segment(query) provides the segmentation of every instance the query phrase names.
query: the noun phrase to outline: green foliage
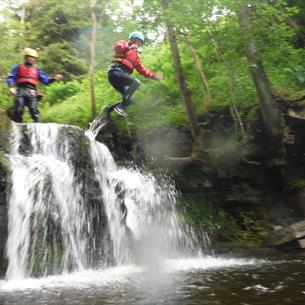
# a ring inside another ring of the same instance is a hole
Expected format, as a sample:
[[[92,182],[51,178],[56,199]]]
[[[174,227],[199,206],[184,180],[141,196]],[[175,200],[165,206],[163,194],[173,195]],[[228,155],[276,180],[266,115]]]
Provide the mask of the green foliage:
[[[242,209],[233,209],[227,210],[219,206],[215,194],[206,194],[199,196],[194,195],[185,197],[185,209],[183,215],[184,220],[199,230],[207,232],[211,239],[212,240],[216,239],[222,241],[231,242],[239,246],[255,248],[263,245],[264,237],[268,232],[261,221],[256,219],[253,211]]]
[[[9,93],[7,84],[3,81],[3,83],[0,83],[0,97],[1,95],[0,102],[0,107],[8,112],[13,106],[13,98],[10,93]]]
[[[120,99],[120,95],[108,84],[106,69],[110,62],[113,42],[117,39],[127,39],[129,32],[136,29],[148,34],[147,42],[143,49],[142,62],[153,71],[162,71],[164,75],[163,82],[158,82],[140,77],[142,84],[135,96],[135,103],[128,108],[129,117],[127,121],[113,116],[121,128],[133,128],[141,132],[166,124],[181,126],[187,124],[188,120],[177,83],[170,50],[164,39],[164,18],[169,17],[176,27],[182,64],[186,80],[198,114],[203,114],[203,106],[204,92],[199,74],[195,68],[193,55],[185,44],[185,33],[187,33],[198,55],[208,83],[211,94],[211,109],[229,106],[233,103],[230,96],[234,95],[234,102],[240,112],[254,107],[257,103],[257,97],[245,55],[243,36],[240,29],[238,15],[245,0],[234,1],[228,0],[191,1],[171,0],[169,9],[164,15],[160,8],[160,0],[146,1],[140,6],[129,1],[124,2],[130,6],[128,10],[122,5],[122,1],[98,1],[97,75],[95,80],[97,101],[97,109]],[[20,54],[21,49],[28,45],[39,48],[40,57],[38,65],[51,75],[62,72],[65,76],[65,83],[55,83],[44,89],[45,96],[40,106],[43,121],[73,124],[86,127],[91,119],[90,108],[89,87],[86,72],[88,68],[91,30],[90,3],[73,0],[30,0],[23,6],[6,1],[7,7],[0,12],[6,21],[0,23],[0,31],[2,38],[0,53],[0,71],[3,82],[12,65],[22,61]],[[293,40],[296,34],[304,30],[304,19],[301,14],[305,9],[302,1],[278,1],[256,2],[254,6],[252,31],[261,57],[275,91],[296,95],[305,91],[305,79],[304,49],[296,47]],[[1,97],[0,106],[9,110],[13,104],[4,81],[0,86]],[[297,30],[290,24],[292,19],[299,25]],[[22,9],[25,13],[24,23],[20,20]]]
[[[261,220],[256,220],[254,215],[252,211],[239,210],[238,215],[240,228],[234,232],[234,239],[236,239],[237,244],[248,247],[255,247],[262,246],[264,242],[264,238],[267,234],[267,230],[264,226]]]
[[[303,177],[297,177],[292,179],[288,182],[288,184],[290,189],[293,190],[301,190],[305,188],[305,178]]]
[[[87,80],[80,82],[75,81],[64,83],[56,83],[46,88],[45,97],[40,107],[42,119],[42,121],[77,125],[83,127],[87,127],[91,119],[91,107],[89,95],[89,85]],[[163,97],[157,94],[160,90],[164,90],[164,84],[155,82],[144,82],[140,91],[135,97],[135,103],[128,108],[129,117],[128,118],[128,127],[137,128],[143,133],[148,129],[157,127],[167,123],[177,126],[180,126],[186,123],[185,110],[181,102],[179,103],[175,100],[168,97]],[[105,71],[96,74],[96,88],[97,110],[101,109],[103,106],[115,103],[122,97],[110,86],[107,80]],[[112,117],[122,128],[126,128],[125,120],[113,114]]]
[[[70,81],[72,82],[63,83],[61,82],[52,84],[52,86],[50,86],[46,87],[44,91],[45,93],[45,97],[43,102],[52,106],[55,104],[59,103],[78,93],[81,89],[81,83],[77,81]]]
[[[77,55],[70,44],[71,43],[65,42],[59,43],[53,43],[44,48],[40,53],[39,65],[45,68],[46,72],[51,73],[49,74],[53,75],[60,73],[64,75],[65,79],[79,78],[79,75],[85,74],[87,69],[86,68],[83,61],[77,57]]]
[[[48,89],[53,97],[50,98],[47,90],[46,98],[41,106],[41,111],[42,121],[47,122],[51,122],[67,124],[71,124],[83,127],[88,127],[88,125],[91,120],[91,107],[89,93],[89,84],[87,79],[81,82],[74,81],[63,84],[54,84],[54,89],[51,85]],[[113,103],[116,101],[112,89],[107,84],[105,77],[105,72],[96,75],[96,80],[97,84],[96,89],[97,109],[99,109],[105,105]],[[68,98],[62,99],[60,98],[60,94],[66,94]],[[52,99],[56,99],[56,102]]]

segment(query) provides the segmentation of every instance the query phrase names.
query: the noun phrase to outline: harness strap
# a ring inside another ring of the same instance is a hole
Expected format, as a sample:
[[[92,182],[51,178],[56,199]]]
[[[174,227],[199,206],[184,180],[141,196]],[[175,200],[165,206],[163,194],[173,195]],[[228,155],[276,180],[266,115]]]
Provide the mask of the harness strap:
[[[27,75],[25,76],[17,76],[17,79],[23,78],[27,78],[37,80],[37,78]]]
[[[122,62],[122,60],[126,60],[130,62],[134,67],[135,69],[137,65],[136,64],[136,63],[129,58],[125,56],[121,57],[114,57],[112,61],[113,62]]]

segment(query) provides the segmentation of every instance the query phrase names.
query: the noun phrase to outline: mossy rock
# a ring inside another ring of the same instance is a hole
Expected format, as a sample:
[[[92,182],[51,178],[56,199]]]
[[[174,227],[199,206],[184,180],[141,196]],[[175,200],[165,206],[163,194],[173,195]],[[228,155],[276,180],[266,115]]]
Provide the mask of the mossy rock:
[[[0,202],[1,214],[0,237],[0,277],[3,276],[7,267],[7,261],[4,257],[4,247],[7,237],[7,220],[6,213],[7,197],[6,195],[9,184],[10,170],[8,158],[6,156],[9,152],[10,148],[9,141],[11,124],[9,119],[4,111],[0,109]]]
[[[6,156],[9,152],[9,145],[10,129],[11,125],[10,121],[3,110],[0,109],[0,205],[5,205],[6,195],[6,190],[8,183],[8,178],[10,170],[9,164],[8,160]]]
[[[5,205],[6,197],[6,189],[8,185],[9,167],[9,163],[6,154],[9,153],[9,145],[10,129],[10,125],[11,127],[10,121],[3,110],[0,109],[0,205]]]
[[[1,109],[0,110],[0,155],[1,153],[1,152],[8,153],[9,151],[9,141],[10,129],[11,125],[10,121],[5,112]]]

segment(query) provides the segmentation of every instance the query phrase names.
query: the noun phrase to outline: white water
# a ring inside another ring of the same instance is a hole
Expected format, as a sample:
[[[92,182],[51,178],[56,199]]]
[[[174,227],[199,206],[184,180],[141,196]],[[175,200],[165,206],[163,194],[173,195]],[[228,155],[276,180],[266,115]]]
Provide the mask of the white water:
[[[87,222],[90,216],[83,213],[84,202],[80,192],[80,186],[74,183],[74,170],[71,166],[68,140],[58,142],[58,127],[54,125],[31,124],[25,127],[30,142],[27,146],[28,151],[19,153],[23,137],[19,127],[13,124],[12,137],[12,146],[10,158],[12,169],[12,188],[9,203],[9,232],[7,246],[7,254],[9,261],[7,273],[7,279],[29,277],[39,263],[43,274],[58,272],[58,270],[67,271],[71,268],[81,269],[85,266],[86,258],[87,241],[85,237]],[[56,261],[61,254],[61,261]],[[41,262],[37,262],[38,258]]]
[[[126,285],[135,277],[141,278],[144,274],[144,278],[152,280],[151,273],[147,273],[147,269],[143,267],[134,265],[126,265],[124,266],[120,266],[108,268],[104,270],[86,270],[63,275],[55,275],[37,279],[32,278],[24,279],[18,279],[2,283],[0,291],[11,292],[9,291],[24,290],[37,290],[62,288],[85,289],[96,287],[116,286],[116,283],[122,285]],[[267,263],[267,261],[251,259],[228,259],[209,257],[197,259],[170,259],[164,260],[162,270],[159,270],[158,275],[158,281],[161,282],[163,278],[171,274],[179,272],[192,272],[204,270],[227,268],[250,267],[259,267]],[[151,283],[153,288],[157,283]]]
[[[111,265],[124,265],[135,263],[153,269],[161,269],[165,258],[175,258],[199,256],[200,252],[196,239],[191,229],[182,224],[176,211],[177,194],[171,183],[165,178],[157,178],[149,174],[142,173],[136,169],[117,167],[106,146],[94,140],[94,134],[88,130],[83,136],[88,144],[88,162],[92,165],[95,177],[90,177],[97,182],[99,190],[95,196],[99,201],[98,207],[91,207],[86,195],[86,184],[78,178],[79,174],[74,167],[76,141],[62,134],[72,130],[82,134],[81,130],[68,126],[61,126],[53,124],[14,124],[12,129],[10,158],[12,170],[12,187],[9,203],[9,234],[7,246],[7,254],[9,261],[7,280],[14,280],[28,278],[34,275],[42,276],[79,271],[104,265],[104,256],[111,256]],[[107,229],[103,228],[100,216],[104,209],[107,217]],[[102,252],[101,260],[96,264],[91,258]],[[100,245],[97,241],[101,235],[106,236]]]

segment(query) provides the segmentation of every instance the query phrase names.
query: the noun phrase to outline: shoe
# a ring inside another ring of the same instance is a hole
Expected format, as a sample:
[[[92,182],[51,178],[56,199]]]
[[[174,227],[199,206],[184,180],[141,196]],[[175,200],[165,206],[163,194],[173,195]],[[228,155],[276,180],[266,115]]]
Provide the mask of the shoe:
[[[124,117],[127,117],[128,115],[124,110],[122,106],[121,105],[120,103],[119,105],[118,105],[114,108],[115,112]]]

